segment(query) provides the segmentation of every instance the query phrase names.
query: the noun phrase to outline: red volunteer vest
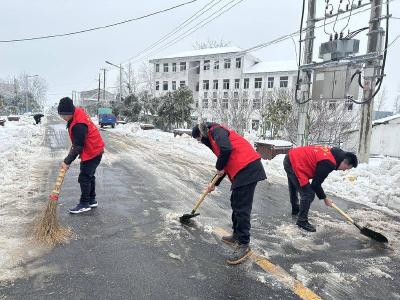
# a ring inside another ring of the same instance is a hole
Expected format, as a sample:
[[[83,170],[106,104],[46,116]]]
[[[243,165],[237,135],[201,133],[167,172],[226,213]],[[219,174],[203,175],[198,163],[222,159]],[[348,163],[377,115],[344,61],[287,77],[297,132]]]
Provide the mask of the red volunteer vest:
[[[249,142],[235,131],[224,127],[224,126],[217,125],[210,128],[208,132],[208,137],[210,141],[212,148],[213,153],[217,156],[219,156],[220,152],[219,146],[216,143],[211,134],[213,130],[217,127],[221,127],[229,131],[229,139],[231,143],[232,147],[232,151],[229,158],[224,170],[228,175],[231,180],[236,176],[236,174],[250,163],[262,157],[258,154]]]
[[[293,170],[297,177],[299,181],[301,187],[302,187],[308,184],[310,179],[314,178],[317,163],[323,160],[329,160],[336,165],[336,161],[330,150],[331,148],[326,147],[322,146],[306,146],[304,147],[300,147],[294,148],[289,151],[289,156],[290,160]]]
[[[77,107],[75,110],[72,121],[68,129],[69,135],[72,142],[73,143],[72,129],[75,124],[80,123],[87,125],[88,130],[83,149],[80,155],[81,161],[84,161],[92,159],[100,154],[104,151],[104,143],[98,129],[97,128],[90,118],[82,108]]]

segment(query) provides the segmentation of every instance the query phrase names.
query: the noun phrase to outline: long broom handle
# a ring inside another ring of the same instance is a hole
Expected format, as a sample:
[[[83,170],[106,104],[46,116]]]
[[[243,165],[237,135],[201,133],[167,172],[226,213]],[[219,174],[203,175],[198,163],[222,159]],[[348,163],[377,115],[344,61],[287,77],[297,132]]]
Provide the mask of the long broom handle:
[[[352,224],[355,224],[354,220],[347,214],[333,203],[332,202],[332,207],[337,210],[340,214]]]
[[[58,200],[58,196],[61,190],[61,187],[63,183],[66,172],[66,170],[62,168],[61,168],[59,172],[58,177],[57,177],[55,185],[51,193],[50,198],[53,200]]]
[[[195,205],[192,211],[192,214],[196,211],[207,195],[208,194],[207,191],[204,191],[200,196]],[[212,180],[211,183],[212,186],[214,187],[217,181],[219,180],[220,176],[216,175],[215,175]]]

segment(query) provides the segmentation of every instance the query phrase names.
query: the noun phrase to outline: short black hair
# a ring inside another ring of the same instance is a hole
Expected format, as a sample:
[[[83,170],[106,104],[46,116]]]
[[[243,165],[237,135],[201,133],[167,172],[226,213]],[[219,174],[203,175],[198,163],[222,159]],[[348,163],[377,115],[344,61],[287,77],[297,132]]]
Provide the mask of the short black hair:
[[[199,125],[197,124],[193,127],[192,132],[192,137],[195,138],[199,137],[201,134],[199,127]]]
[[[346,152],[345,155],[344,160],[346,160],[348,164],[352,165],[354,167],[352,168],[357,168],[358,164],[358,159],[356,155],[357,154],[355,154],[351,152]]]

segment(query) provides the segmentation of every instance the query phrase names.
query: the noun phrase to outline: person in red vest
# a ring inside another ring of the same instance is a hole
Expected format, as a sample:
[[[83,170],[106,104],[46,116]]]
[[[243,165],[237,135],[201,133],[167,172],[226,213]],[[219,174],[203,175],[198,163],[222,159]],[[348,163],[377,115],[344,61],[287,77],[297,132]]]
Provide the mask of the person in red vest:
[[[232,235],[222,237],[222,241],[231,245],[236,245],[236,249],[232,255],[227,259],[227,263],[232,265],[239,264],[251,255],[251,250],[249,246],[250,238],[250,230],[251,226],[250,221],[254,194],[257,182],[266,179],[266,175],[263,167],[261,163],[261,156],[257,153],[249,142],[233,130],[227,128],[216,123],[202,123],[195,126],[192,131],[192,136],[202,143],[209,147],[217,157],[216,166],[216,172],[221,177],[216,185],[218,185],[227,174],[232,183],[230,200],[232,209],[232,214],[233,230]],[[215,189],[209,184],[206,188],[207,192],[211,192]]]
[[[292,208],[292,215],[297,217],[297,226],[311,232],[315,232],[316,228],[308,222],[308,214],[310,206],[316,195],[319,199],[323,200],[327,206],[332,206],[332,200],[327,197],[321,185],[330,173],[335,170],[347,170],[358,166],[358,161],[357,156],[353,153],[344,151],[338,148],[330,148],[322,146],[308,146],[304,147],[299,147],[291,149],[284,159],[283,165],[287,174],[290,200]],[[298,197],[298,192],[300,195],[300,203]]]
[[[96,169],[100,163],[104,149],[104,143],[100,134],[97,128],[90,118],[82,108],[74,106],[72,99],[66,97],[59,100],[58,113],[67,123],[67,128],[72,144],[69,153],[62,163],[62,168],[68,170],[72,162],[79,156],[81,160],[80,167],[80,173],[78,179],[81,190],[80,201],[75,208],[70,209],[70,213],[77,214],[88,211],[98,206],[96,199],[95,186],[95,173]]]

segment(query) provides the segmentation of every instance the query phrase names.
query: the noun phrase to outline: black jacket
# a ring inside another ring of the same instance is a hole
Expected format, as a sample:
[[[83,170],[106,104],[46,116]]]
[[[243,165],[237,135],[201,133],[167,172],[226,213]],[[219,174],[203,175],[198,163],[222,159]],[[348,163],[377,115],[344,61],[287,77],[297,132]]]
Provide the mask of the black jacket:
[[[86,137],[88,130],[88,128],[86,124],[80,123],[76,123],[72,128],[72,137],[73,143],[68,155],[67,156],[64,160],[64,164],[70,165],[78,156],[82,152]],[[67,128],[69,128],[71,124],[72,120],[72,118],[67,124]]]

